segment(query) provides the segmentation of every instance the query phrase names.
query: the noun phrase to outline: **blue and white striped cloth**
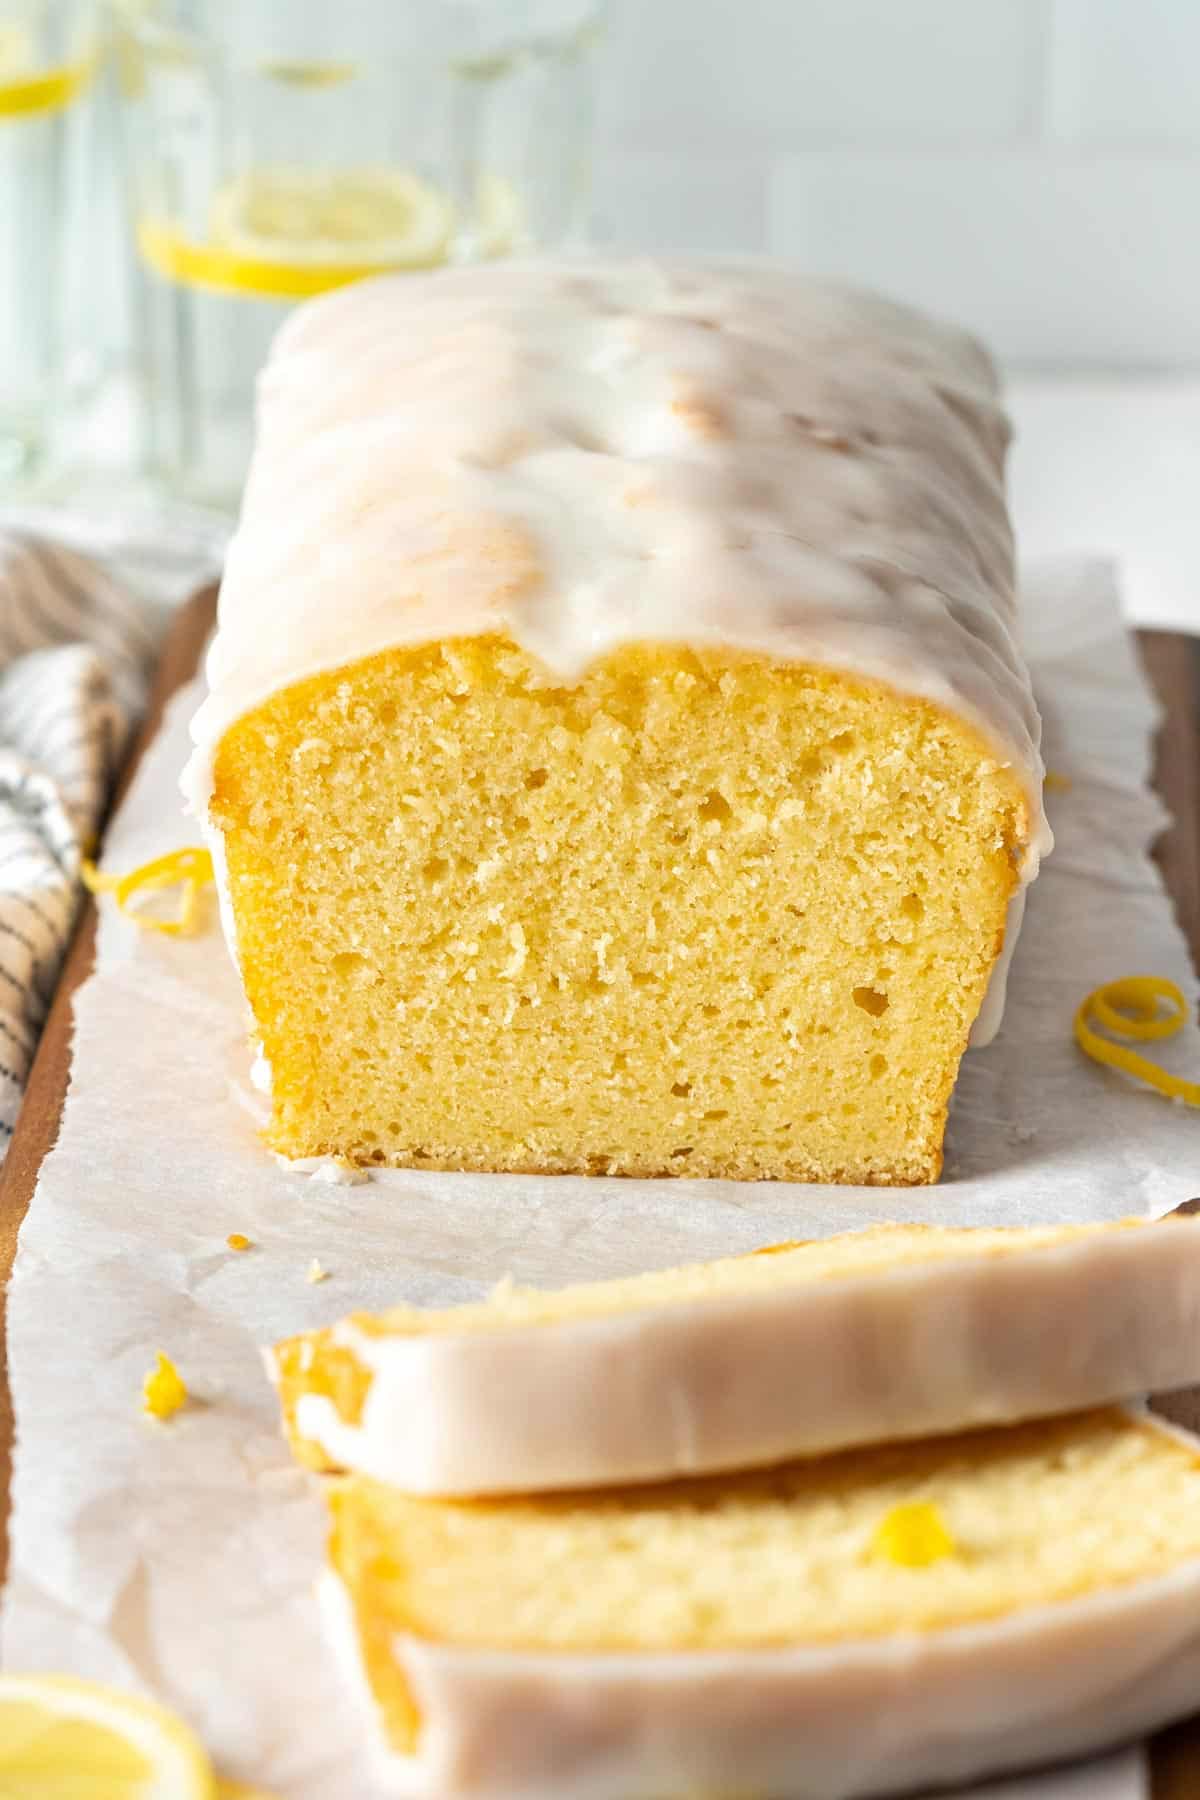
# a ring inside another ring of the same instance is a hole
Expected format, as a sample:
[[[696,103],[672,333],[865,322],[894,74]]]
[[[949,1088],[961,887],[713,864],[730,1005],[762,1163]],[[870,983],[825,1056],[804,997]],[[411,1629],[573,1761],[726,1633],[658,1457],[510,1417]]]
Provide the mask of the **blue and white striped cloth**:
[[[144,702],[157,646],[161,610],[136,595],[92,558],[38,536],[0,527],[0,1156],[8,1148],[30,1066],[79,907],[81,861],[102,822],[113,784]]]

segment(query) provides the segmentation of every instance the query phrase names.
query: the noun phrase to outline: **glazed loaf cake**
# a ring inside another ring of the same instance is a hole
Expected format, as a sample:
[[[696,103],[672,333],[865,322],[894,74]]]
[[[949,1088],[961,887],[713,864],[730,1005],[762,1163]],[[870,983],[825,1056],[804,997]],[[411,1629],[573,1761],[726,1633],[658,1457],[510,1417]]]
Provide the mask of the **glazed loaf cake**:
[[[1044,843],[1036,708],[1014,636],[1013,554],[1002,489],[1006,428],[986,354],[963,335],[880,299],[771,268],[587,261],[498,266],[368,282],[300,310],[282,331],[262,380],[258,447],[225,577],[189,786],[218,860],[226,922],[272,1085],[271,1143],[280,1153],[433,1168],[910,1183],[937,1178],[948,1099],[971,1029],[1002,997],[997,965]]]
[[[420,1494],[469,1495],[657,1480],[1064,1412],[1200,1381],[1200,1220],[1180,1219],[1002,1230],[885,1227],[721,1261],[548,1292],[503,1288],[487,1302],[440,1312],[403,1308],[378,1316],[361,1315],[281,1342],[269,1357],[294,1453],[311,1468],[351,1470]]]
[[[1200,1446],[1118,1410],[791,1465],[768,1473],[551,1497],[465,1502],[419,1500],[359,1476],[332,1487],[330,1614],[348,1662],[364,1679],[398,1793],[447,1800],[689,1800],[697,1794],[754,1795],[759,1800],[836,1800],[929,1788],[1104,1747],[1192,1709],[1200,1681]]]

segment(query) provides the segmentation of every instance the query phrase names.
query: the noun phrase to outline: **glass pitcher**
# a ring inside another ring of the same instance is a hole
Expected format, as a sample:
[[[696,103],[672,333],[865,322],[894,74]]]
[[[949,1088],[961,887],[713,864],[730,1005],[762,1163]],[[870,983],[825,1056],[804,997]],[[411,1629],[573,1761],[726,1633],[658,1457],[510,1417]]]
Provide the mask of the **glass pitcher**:
[[[570,240],[580,232],[586,214],[590,125],[589,54],[598,22],[594,0],[241,0],[124,0],[119,11],[118,64],[138,278],[141,347],[152,466],[177,494],[227,507],[236,501],[249,450],[254,379],[276,327],[295,302],[373,273],[500,256]]]
[[[26,474],[35,466],[62,398],[64,367],[64,309],[71,233],[81,222],[72,218],[67,189],[72,155],[79,150],[79,134],[88,129],[97,59],[96,9],[90,0],[0,0],[0,482]]]

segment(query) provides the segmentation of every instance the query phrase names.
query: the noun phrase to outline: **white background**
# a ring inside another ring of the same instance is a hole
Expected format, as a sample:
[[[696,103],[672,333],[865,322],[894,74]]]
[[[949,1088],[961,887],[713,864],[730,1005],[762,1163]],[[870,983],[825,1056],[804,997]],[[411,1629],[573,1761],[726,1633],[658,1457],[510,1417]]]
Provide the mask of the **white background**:
[[[613,0],[596,63],[595,236],[623,247],[771,252],[809,269],[861,279],[974,327],[1001,357],[1011,378],[1018,435],[1012,484],[1022,551],[1103,550],[1120,557],[1128,609],[1140,621],[1200,629],[1200,0]],[[96,197],[86,323],[111,372],[135,352],[116,197]],[[515,0],[476,0],[478,4],[520,10]]]
[[[1200,629],[1200,0],[617,0],[598,61],[597,236],[624,245],[772,252],[815,270],[856,277],[975,327],[1015,377],[1014,507],[1023,551],[1105,549],[1121,557],[1128,609],[1142,621]]]
[[[597,228],[626,243],[772,252],[865,279],[977,327],[1005,358],[1025,366],[1200,367],[1200,4],[1195,0],[615,0],[598,63]]]

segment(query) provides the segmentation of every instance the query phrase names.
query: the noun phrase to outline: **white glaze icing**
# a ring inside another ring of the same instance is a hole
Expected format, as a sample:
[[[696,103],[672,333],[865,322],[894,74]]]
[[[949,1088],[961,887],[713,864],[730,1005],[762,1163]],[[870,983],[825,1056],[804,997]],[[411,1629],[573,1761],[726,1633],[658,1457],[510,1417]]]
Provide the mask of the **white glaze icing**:
[[[372,1374],[359,1425],[345,1423],[327,1397],[303,1395],[296,1423],[337,1464],[415,1493],[451,1495],[613,1484],[748,1466],[896,1438],[910,1438],[1062,1412],[1200,1382],[1200,1225],[1171,1219],[1120,1230],[1099,1229],[1058,1245],[1000,1255],[976,1254],[619,1314],[448,1335],[375,1336],[346,1321],[333,1334]]]
[[[810,1647],[724,1653],[566,1655],[457,1648],[399,1635],[392,1647],[424,1719],[417,1754],[403,1757],[388,1749],[367,1687],[351,1610],[339,1579],[327,1574],[321,1594],[334,1647],[375,1720],[381,1785],[412,1800],[596,1800],[690,1800],[698,1793],[754,1796],[754,1800],[856,1800],[860,1796],[919,1791],[1098,1750],[1151,1730],[1193,1709],[1200,1686],[1200,1562],[1189,1561],[1164,1574],[974,1625]]]
[[[877,297],[766,265],[583,259],[453,270],[365,282],[297,310],[280,334],[260,382],[258,444],[226,573],[186,785],[197,814],[206,816],[214,744],[236,718],[284,685],[398,644],[504,628],[563,680],[618,643],[641,640],[731,645],[836,667],[937,702],[971,720],[1026,782],[1032,814],[1025,876],[1050,842],[1042,810],[1038,718],[1015,637],[1012,553],[1003,493],[1004,422],[988,357],[969,337]]]
[[[982,1048],[993,1041],[1002,1023],[1007,996],[1008,979],[1024,918],[1028,886],[1024,884],[1017,889],[1009,903],[1006,914],[1004,941],[999,955],[992,969],[982,1003],[969,1035],[969,1048]]]
[[[370,1171],[352,1164],[345,1158],[334,1156],[320,1156],[292,1158],[276,1153],[274,1159],[278,1167],[289,1173],[302,1174],[314,1180],[337,1186],[349,1186],[364,1185],[372,1179]]]

